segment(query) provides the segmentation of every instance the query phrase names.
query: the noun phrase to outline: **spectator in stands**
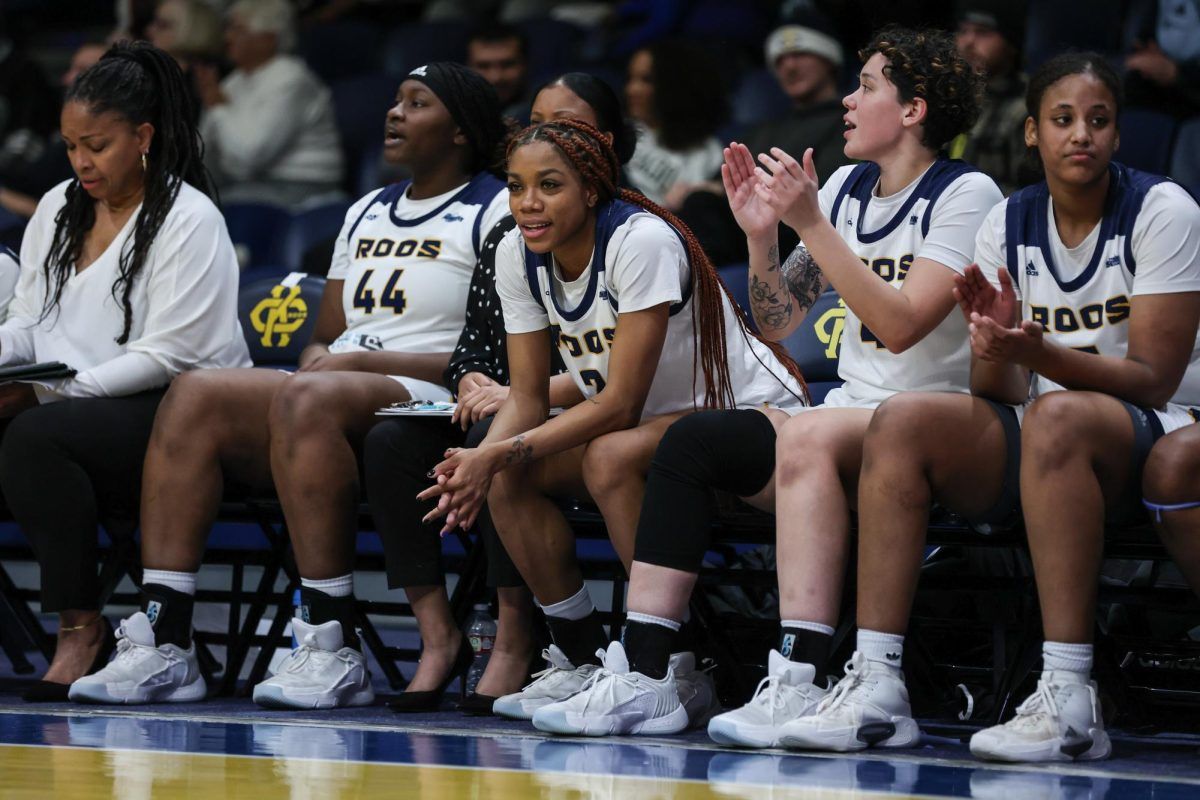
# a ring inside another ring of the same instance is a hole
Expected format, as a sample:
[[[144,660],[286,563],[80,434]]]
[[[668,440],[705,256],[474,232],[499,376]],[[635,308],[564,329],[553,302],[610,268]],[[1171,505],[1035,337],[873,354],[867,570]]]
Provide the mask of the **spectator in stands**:
[[[9,161],[0,178],[0,207],[26,219],[33,216],[39,198],[53,187],[70,178],[73,173],[67,158],[65,145],[56,127],[46,138],[38,154],[31,158],[28,153],[21,158]],[[96,43],[85,43],[77,49],[60,81],[63,90],[68,90],[80,74],[96,63],[107,49],[107,45]]]
[[[1032,177],[1024,167],[1027,154],[1024,137],[1026,80],[1020,69],[1026,5],[1020,0],[959,0],[956,44],[961,55],[987,79],[982,109],[979,119],[969,133],[956,138],[949,148],[951,157],[963,159],[976,166],[994,179],[1006,196],[1021,185],[1032,182]]]
[[[337,243],[312,341],[303,352],[295,375],[271,368],[196,372],[171,388],[157,421],[147,459],[142,520],[143,608],[124,621],[126,658],[72,685],[71,698],[103,703],[188,701],[205,697],[191,630],[196,579],[208,534],[226,484],[257,492],[275,487],[282,505],[301,578],[300,605],[291,626],[299,645],[276,675],[254,688],[255,701],[270,707],[323,708],[371,703],[374,696],[356,628],[353,576],[359,473],[356,454],[380,407],[410,399],[444,401],[451,397],[440,381],[463,324],[468,288],[482,238],[508,210],[502,184],[493,173],[507,136],[494,90],[478,74],[456,63],[436,62],[413,69],[400,85],[395,106],[386,115],[384,157],[410,168],[413,179],[371,192],[350,208]]]
[[[13,186],[19,194],[29,194],[24,184],[30,165],[43,156],[55,131],[58,112],[58,95],[51,88],[41,67],[6,35],[2,18],[0,18],[0,205],[27,218],[33,209],[6,194],[5,189]]]
[[[494,24],[473,30],[467,42],[467,65],[482,75],[495,89],[500,99],[504,114],[525,124],[529,121],[530,105],[528,78],[528,41],[521,29],[505,24]]]
[[[136,527],[141,468],[154,415],[168,383],[181,372],[206,367],[242,367],[250,362],[237,318],[237,262],[223,220],[209,197],[212,187],[202,164],[195,108],[175,60],[147,44],[116,45],[68,89],[60,126],[76,176],[43,196],[24,238],[20,260],[25,265],[7,321],[0,328],[0,365],[61,361],[76,370],[75,377],[1,387],[0,415],[7,419],[0,450],[0,483],[9,507],[33,546],[41,566],[42,609],[60,614],[57,649],[45,677],[25,693],[26,700],[65,700],[70,682],[103,665],[113,646],[112,631],[99,612],[97,525],[102,522],[114,542],[129,541]]]
[[[972,262],[975,233],[988,209],[1002,197],[992,180],[972,168],[937,156],[947,143],[974,123],[983,81],[957,53],[949,34],[893,28],[880,32],[863,51],[859,87],[846,98],[845,155],[863,163],[840,169],[819,190],[810,150],[799,163],[779,148],[758,156],[759,167],[743,144],[729,147],[723,172],[730,203],[750,242],[750,306],[760,330],[777,341],[795,331],[828,283],[838,290],[846,306],[839,371],[845,382],[818,406],[789,416],[771,409],[702,411],[673,423],[656,451],[646,483],[628,595],[624,655],[583,693],[559,705],[591,730],[667,731],[678,707],[669,655],[707,548],[714,513],[713,490],[727,491],[776,514],[781,624],[779,646],[769,654],[767,676],[748,705],[713,718],[708,734],[719,743],[750,747],[778,747],[785,729],[806,719],[827,695],[821,683],[839,610],[850,537],[849,528],[864,440],[878,404],[904,390],[967,392],[969,355],[966,324],[954,310],[953,281]],[[804,243],[781,261],[775,233],[782,218]],[[897,741],[912,741],[916,724],[895,731]]]
[[[464,443],[459,427],[467,431],[466,446],[477,446],[486,434],[494,415],[509,394],[506,334],[494,277],[496,247],[501,237],[515,225],[511,217],[505,217],[487,237],[468,297],[467,320],[444,378],[460,404],[452,424],[434,420],[391,419],[374,426],[364,445],[365,478],[374,518],[384,545],[390,588],[403,587],[421,631],[423,646],[420,663],[405,692],[388,704],[393,710],[407,712],[436,710],[447,683],[466,668],[470,653],[452,617],[440,563],[440,525],[420,522],[428,509],[415,496],[429,485],[427,471],[447,449]],[[488,714],[496,698],[517,691],[528,673],[531,651],[529,592],[496,535],[485,508],[476,527],[488,546],[488,584],[496,587],[499,601],[498,633],[489,663],[474,692],[459,705],[464,712]],[[535,96],[531,114],[534,123],[565,119],[581,119],[610,137],[619,160],[626,163],[636,144],[636,133],[622,115],[618,96],[603,80],[584,73],[567,73],[547,83]],[[570,376],[566,375],[558,351],[553,351],[555,377],[550,380],[550,406],[569,407],[583,399]]]
[[[765,45],[766,62],[773,70],[780,87],[792,103],[791,113],[783,119],[762,122],[746,132],[743,141],[752,153],[764,153],[776,146],[788,153],[801,153],[807,148],[812,147],[818,175],[828,175],[850,162],[843,153],[844,111],[838,91],[838,76],[843,64],[842,48],[824,17],[811,13],[797,16],[771,33]],[[700,185],[687,196],[680,211],[680,216],[696,234],[706,252],[718,264],[747,261],[748,254],[744,235],[732,214],[720,180],[714,180]],[[796,243],[795,234],[785,225],[780,225],[780,248],[789,252]]]
[[[211,3],[204,0],[162,0],[157,7],[155,14],[147,30],[149,41],[175,58],[186,72],[192,63],[211,65],[219,64],[224,54],[224,42],[220,15]]]
[[[484,441],[477,448],[457,450],[435,468],[438,483],[420,496],[439,500],[429,519],[445,518],[445,530],[471,527],[485,499],[496,530],[547,617],[554,644],[546,653],[549,668],[521,692],[495,700],[496,714],[533,720],[543,730],[577,733],[569,714],[541,721],[539,708],[579,690],[598,667],[596,651],[608,642],[576,562],[574,537],[553,497],[591,498],[599,507],[618,555],[629,565],[645,473],[657,442],[671,422],[701,407],[797,408],[805,402],[798,369],[782,350],[753,336],[694,237],[673,215],[634,192],[617,189],[619,159],[605,135],[583,122],[565,119],[527,128],[510,147],[508,165],[510,207],[519,227],[497,248],[496,279],[507,331],[511,388]],[[710,715],[716,706],[710,679],[697,670],[690,654],[679,663],[680,680],[691,688],[687,710],[679,707],[670,722],[678,730]],[[551,347],[556,347],[586,400],[548,421]]]
[[[721,144],[714,134],[728,115],[728,101],[723,74],[709,52],[699,45],[679,40],[667,40],[636,51],[629,62],[625,93],[628,114],[641,125],[637,149],[627,168],[627,174],[633,186],[652,201],[675,211],[695,186],[714,178],[721,164]]]
[[[1006,525],[1023,514],[1034,566],[1044,629],[1043,670],[1037,688],[1009,722],[974,734],[970,750],[981,758],[1004,761],[1069,761],[1107,758],[1110,750],[1095,685],[1089,681],[1105,523],[1141,517],[1139,473],[1155,438],[1195,422],[1187,407],[1200,406],[1200,207],[1174,182],[1111,162],[1119,144],[1120,79],[1097,53],[1066,53],[1044,63],[1030,80],[1025,141],[1038,152],[1046,178],[995,206],[979,229],[974,265],[956,283],[956,296],[971,329],[972,395],[905,394],[882,405],[867,435],[859,488],[858,647],[844,684],[796,738],[787,725],[785,743],[829,750],[854,746],[856,727],[881,723],[912,726],[900,667],[904,637],[921,564],[930,501],[936,501],[978,525]]]
[[[1200,0],[1173,0],[1169,2],[1158,1],[1139,4],[1136,10],[1143,12],[1132,21],[1137,37],[1125,58],[1127,93],[1130,104],[1164,110],[1183,118],[1200,113]]]
[[[299,58],[287,54],[294,40],[294,12],[288,0],[239,0],[230,7],[226,32],[227,54],[235,70],[220,82],[214,66],[195,63],[193,73],[204,109],[202,129],[223,200],[267,202],[291,207],[340,194],[343,163],[330,92]]]

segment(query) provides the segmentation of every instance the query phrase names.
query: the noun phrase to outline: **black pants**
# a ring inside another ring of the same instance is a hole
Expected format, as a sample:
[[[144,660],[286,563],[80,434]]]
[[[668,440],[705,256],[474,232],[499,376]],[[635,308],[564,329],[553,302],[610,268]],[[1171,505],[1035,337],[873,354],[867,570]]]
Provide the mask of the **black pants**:
[[[416,495],[432,484],[426,474],[442,460],[445,449],[458,446],[475,447],[484,439],[491,423],[491,416],[473,425],[464,438],[462,431],[444,418],[396,418],[379,423],[368,433],[364,446],[364,473],[368,499],[384,549],[389,588],[438,585],[445,581],[441,557],[440,520],[433,524],[422,523],[421,519],[432,508],[431,504],[417,500]],[[485,506],[476,521],[475,532],[484,538],[488,563],[488,584],[494,587],[515,587],[525,585],[495,532]]]
[[[113,541],[132,539],[137,526],[143,465],[154,417],[165,390],[156,390],[126,397],[66,400],[42,405],[20,413],[6,425],[0,445],[0,483],[8,508],[33,547],[41,567],[41,595],[43,611],[99,609],[101,588],[98,583],[98,525],[102,523]]]

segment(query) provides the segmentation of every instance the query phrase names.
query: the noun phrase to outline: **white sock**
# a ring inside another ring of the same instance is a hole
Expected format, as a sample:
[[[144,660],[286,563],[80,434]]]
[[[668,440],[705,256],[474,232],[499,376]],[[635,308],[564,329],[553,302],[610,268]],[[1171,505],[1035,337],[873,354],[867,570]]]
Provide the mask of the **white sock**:
[[[683,623],[672,620],[647,614],[636,612],[629,612],[626,617],[627,622],[636,622],[657,625],[668,628],[675,632],[679,632]]]
[[[143,584],[154,584],[164,586],[189,595],[196,595],[197,572],[181,572],[150,569],[143,569]]]
[[[306,588],[320,591],[331,597],[347,597],[353,593],[353,573],[330,579],[316,580],[301,577],[301,585]]]
[[[1046,641],[1043,645],[1043,653],[1044,671],[1066,671],[1089,675],[1093,665],[1093,644],[1076,644]]]
[[[582,586],[579,591],[567,599],[547,605],[538,602],[546,616],[573,621],[584,619],[592,613],[595,609],[594,605],[588,592],[586,586]]]
[[[889,666],[898,670],[901,665],[903,652],[904,636],[863,629],[859,629],[857,635],[857,642],[856,649],[864,655],[868,660]]]
[[[789,628],[812,631],[826,635],[831,636],[835,633],[835,629],[831,626],[820,623],[812,622],[804,620],[781,620],[781,628]]]

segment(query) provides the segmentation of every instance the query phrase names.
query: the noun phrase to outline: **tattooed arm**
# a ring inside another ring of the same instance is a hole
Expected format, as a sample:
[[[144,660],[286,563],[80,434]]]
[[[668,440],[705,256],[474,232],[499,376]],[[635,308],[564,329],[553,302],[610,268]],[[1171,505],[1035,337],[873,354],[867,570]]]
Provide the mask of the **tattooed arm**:
[[[759,329],[767,339],[782,340],[797,328],[825,287],[825,281],[821,271],[802,243],[794,250],[784,263],[780,265],[778,244],[773,241],[763,250],[763,244],[749,241],[750,252],[749,291],[751,312]]]

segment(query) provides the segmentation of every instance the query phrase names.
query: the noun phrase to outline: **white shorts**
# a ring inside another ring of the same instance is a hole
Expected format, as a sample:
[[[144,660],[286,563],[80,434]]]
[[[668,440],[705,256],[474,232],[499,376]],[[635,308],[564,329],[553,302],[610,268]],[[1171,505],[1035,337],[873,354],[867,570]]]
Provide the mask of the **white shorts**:
[[[437,402],[453,402],[453,397],[447,388],[438,384],[404,376],[390,375],[388,377],[404,386],[409,393],[411,400]]]

